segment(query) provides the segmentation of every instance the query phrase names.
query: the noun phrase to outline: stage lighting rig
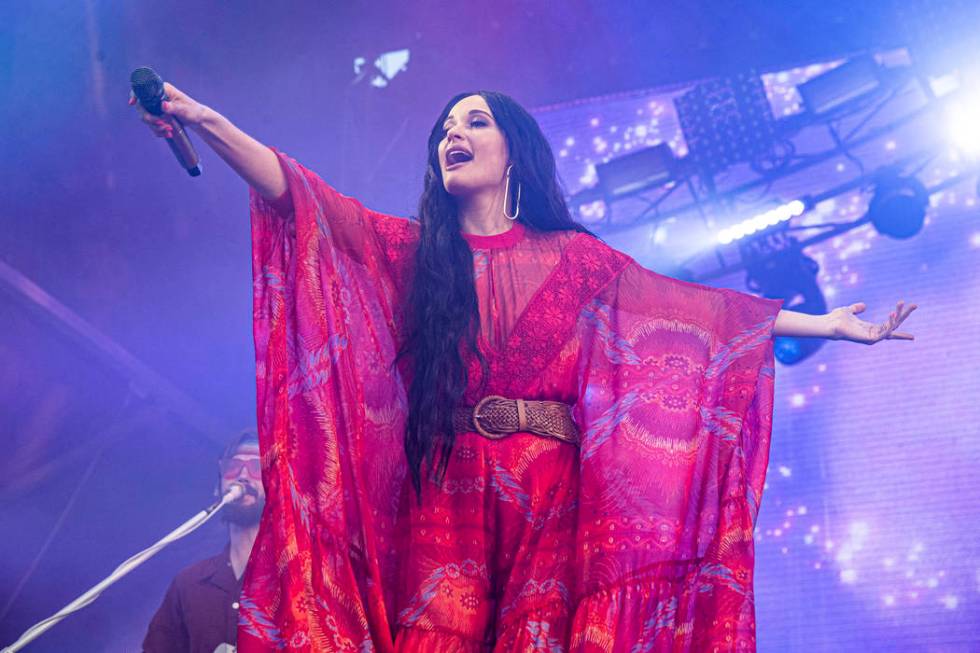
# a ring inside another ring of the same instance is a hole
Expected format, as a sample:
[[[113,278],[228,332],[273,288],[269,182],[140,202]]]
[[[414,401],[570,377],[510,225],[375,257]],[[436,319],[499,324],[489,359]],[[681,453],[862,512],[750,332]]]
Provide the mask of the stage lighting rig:
[[[596,166],[598,186],[607,201],[619,199],[653,188],[663,186],[675,178],[676,161],[670,147],[665,142],[660,144],[625,155]]]
[[[713,186],[712,176],[736,163],[750,162],[771,152],[776,138],[776,126],[761,78],[753,72],[704,82],[675,100],[675,107],[692,162],[707,185]]]
[[[803,214],[808,208],[806,203],[802,200],[793,200],[758,214],[733,226],[723,229],[717,234],[717,242],[724,245],[788,221]]]
[[[880,170],[875,177],[875,190],[868,207],[867,216],[880,234],[899,239],[909,238],[917,234],[923,226],[926,212],[929,202],[929,192],[920,181],[910,176],[903,176],[898,169],[890,167]]]
[[[799,241],[782,231],[767,232],[755,238],[740,240],[740,252],[746,271],[746,286],[752,291],[771,299],[784,299],[784,309],[815,315],[827,313],[826,300],[817,282],[819,263],[804,254]],[[775,342],[775,357],[786,366],[801,362],[819,350],[824,341],[818,338],[802,338],[776,337]]]
[[[808,113],[814,118],[824,118],[852,107],[863,100],[875,94],[882,88],[882,70],[874,58],[868,54],[846,62],[797,86],[797,90]]]

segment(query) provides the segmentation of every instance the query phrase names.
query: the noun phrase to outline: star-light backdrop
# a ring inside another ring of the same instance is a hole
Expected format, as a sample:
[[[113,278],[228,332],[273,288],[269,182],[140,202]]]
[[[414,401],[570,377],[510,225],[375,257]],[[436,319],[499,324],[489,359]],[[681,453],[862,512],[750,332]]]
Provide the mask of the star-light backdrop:
[[[894,341],[871,347],[830,341],[813,356],[794,366],[777,365],[773,444],[765,492],[756,530],[758,631],[761,651],[980,651],[980,484],[970,478],[980,459],[980,361],[977,336],[980,331],[980,223],[974,177],[934,195],[921,232],[906,241],[879,235],[870,223],[804,250],[820,264],[819,283],[830,308],[865,301],[865,319],[882,321],[900,298],[921,305],[903,328],[917,336],[914,343]],[[572,192],[596,183],[595,166],[621,154],[667,141],[679,156],[686,151],[672,99],[678,94],[652,91],[543,109],[536,113],[555,149],[561,173]],[[656,270],[714,248],[717,231],[778,204],[831,188],[856,175],[855,164],[840,156],[805,174],[776,183],[764,197],[707,226],[692,211],[657,224],[612,231],[607,240]],[[938,141],[939,153],[919,174],[928,187],[960,173],[971,164],[943,123],[926,119],[875,140],[857,151],[869,172]],[[801,111],[796,85],[841,63],[835,61],[763,76],[775,116],[789,116]],[[793,223],[812,226],[853,220],[865,214],[872,188],[849,192],[822,203]],[[797,138],[804,151],[825,148],[826,134],[814,127]],[[585,207],[584,217],[602,228],[609,207],[601,202]],[[721,278],[717,284],[745,291],[744,273]],[[914,88],[894,112],[899,113],[921,102]],[[882,53],[882,61],[901,64],[906,53]],[[731,183],[751,178],[745,171],[734,171]],[[620,212],[631,215],[614,202],[612,223]]]

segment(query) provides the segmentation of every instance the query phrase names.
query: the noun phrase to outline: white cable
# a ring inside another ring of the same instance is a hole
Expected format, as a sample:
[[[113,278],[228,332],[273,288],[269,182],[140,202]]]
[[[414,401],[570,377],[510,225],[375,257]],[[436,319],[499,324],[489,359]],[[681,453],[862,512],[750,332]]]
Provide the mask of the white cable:
[[[94,602],[104,590],[122,578],[168,545],[192,532],[205,523],[224,506],[237,500],[243,496],[245,491],[242,485],[234,483],[218,502],[195,515],[149,547],[134,555],[119,565],[109,576],[54,614],[27,629],[16,642],[2,649],[0,653],[15,653],[65,618]]]

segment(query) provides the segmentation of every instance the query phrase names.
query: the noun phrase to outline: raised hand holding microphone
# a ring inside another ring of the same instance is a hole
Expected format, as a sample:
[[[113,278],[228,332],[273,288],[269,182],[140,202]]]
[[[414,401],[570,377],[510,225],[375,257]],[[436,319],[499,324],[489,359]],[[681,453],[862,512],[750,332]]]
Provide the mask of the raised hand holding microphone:
[[[183,123],[193,124],[195,120],[199,122],[203,115],[203,107],[188,98],[171,85],[165,83],[152,69],[144,67],[134,70],[131,76],[132,95],[129,102],[138,106],[144,121],[154,127],[157,135],[167,138],[168,144],[181,165],[186,169],[191,176],[198,176],[202,173],[198,156],[183,127]]]
[[[130,94],[129,103],[138,111],[143,122],[159,137],[176,137],[175,120],[193,131],[227,163],[232,169],[265,198],[273,200],[281,196],[287,188],[285,175],[280,168],[278,158],[273,151],[238,128],[222,115],[210,107],[196,101],[187,94],[169,83],[161,81],[162,94],[167,97],[159,102],[160,115],[154,115],[137,100],[135,92]],[[152,102],[147,102],[155,109]]]

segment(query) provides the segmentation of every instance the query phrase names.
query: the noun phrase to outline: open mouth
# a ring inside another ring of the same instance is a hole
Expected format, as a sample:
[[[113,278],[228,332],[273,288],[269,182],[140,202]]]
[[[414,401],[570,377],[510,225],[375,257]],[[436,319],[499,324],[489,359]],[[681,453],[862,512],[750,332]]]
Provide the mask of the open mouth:
[[[473,158],[472,154],[461,148],[453,148],[446,152],[446,165],[447,169],[451,169],[455,167],[466,163],[472,160]]]

